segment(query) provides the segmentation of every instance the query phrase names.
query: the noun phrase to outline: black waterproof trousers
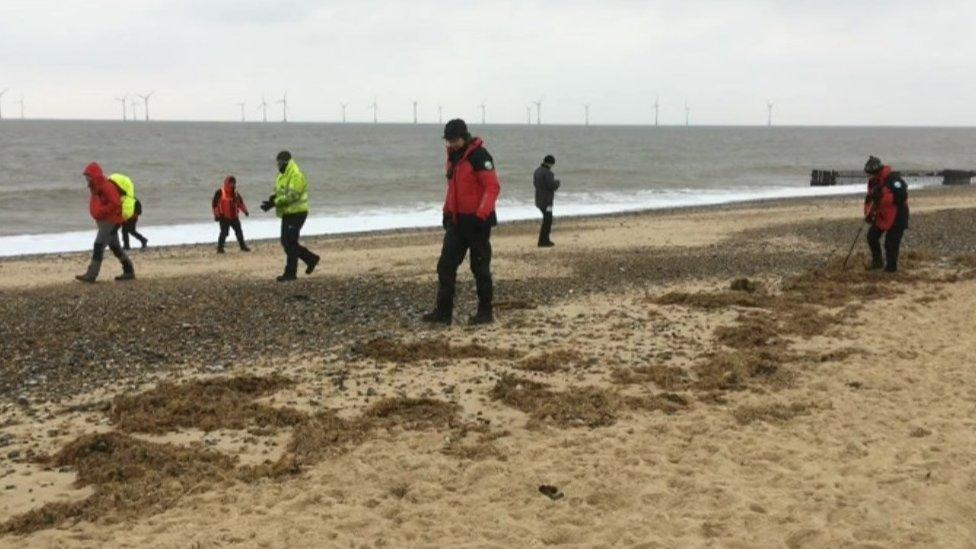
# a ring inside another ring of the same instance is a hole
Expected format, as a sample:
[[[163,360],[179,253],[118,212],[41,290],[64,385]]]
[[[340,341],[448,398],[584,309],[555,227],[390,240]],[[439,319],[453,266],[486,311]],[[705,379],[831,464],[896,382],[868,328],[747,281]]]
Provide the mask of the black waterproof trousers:
[[[437,268],[439,284],[436,305],[439,312],[450,315],[453,310],[457,271],[469,249],[471,253],[470,267],[475,279],[479,304],[479,311],[491,311],[493,295],[493,285],[490,267],[492,251],[490,242],[491,222],[481,221],[473,216],[460,216],[456,224],[446,219],[444,224],[445,230],[440,257]]]
[[[872,224],[867,234],[867,239],[872,256],[872,268],[880,268],[883,266],[886,271],[891,272],[897,271],[897,267],[900,245],[905,230],[904,227],[893,227],[887,231],[883,231]],[[884,259],[882,256],[882,248],[880,240],[882,235],[885,235],[884,248]]]
[[[227,237],[230,229],[233,229],[238,243],[241,248],[245,248],[245,243],[240,219],[225,219],[221,218],[219,221],[220,232],[218,238],[218,248],[223,249]]]
[[[543,215],[543,219],[539,235],[538,244],[541,245],[551,243],[550,236],[553,220],[552,206],[544,208],[539,208]]]
[[[123,248],[126,250],[130,249],[130,241],[129,236],[131,235],[145,246],[147,239],[136,230],[137,219],[131,219],[122,225],[122,238]]]
[[[307,218],[307,213],[300,213],[286,215],[282,217],[280,242],[286,254],[286,264],[284,274],[287,276],[295,276],[297,273],[297,265],[299,258],[307,265],[312,264],[318,256],[300,244],[299,245],[300,231]]]

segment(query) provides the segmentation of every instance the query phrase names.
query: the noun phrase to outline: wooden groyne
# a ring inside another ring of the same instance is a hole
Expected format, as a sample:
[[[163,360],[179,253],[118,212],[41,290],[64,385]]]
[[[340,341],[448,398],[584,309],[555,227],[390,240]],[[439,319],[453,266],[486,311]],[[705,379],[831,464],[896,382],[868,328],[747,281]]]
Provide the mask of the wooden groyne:
[[[867,176],[863,171],[851,170],[834,170],[814,169],[811,173],[810,186],[831,186],[839,184],[848,184],[864,182]],[[972,179],[976,175],[976,171],[968,170],[945,169],[941,170],[910,170],[900,171],[903,177],[911,178],[928,177],[941,177],[943,185],[959,185],[970,184]]]

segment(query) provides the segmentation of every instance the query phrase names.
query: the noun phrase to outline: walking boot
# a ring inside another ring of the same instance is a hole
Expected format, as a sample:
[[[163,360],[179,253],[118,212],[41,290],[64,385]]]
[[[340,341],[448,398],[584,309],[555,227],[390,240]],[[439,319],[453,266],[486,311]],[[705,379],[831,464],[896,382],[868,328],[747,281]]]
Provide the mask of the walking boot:
[[[281,282],[287,282],[296,280],[297,278],[295,274],[290,274],[286,273],[277,277],[276,276],[276,281]]]
[[[434,310],[425,314],[421,318],[422,322],[433,324],[441,324],[447,326],[451,325],[452,321],[453,303],[444,302],[439,300]]]
[[[147,238],[143,238],[141,242],[141,249],[146,249],[148,244],[148,240]]]
[[[306,264],[306,274],[312,274],[312,273],[322,258],[316,254],[311,261]]]
[[[244,252],[250,252],[251,250],[247,245],[243,244],[240,246],[240,250]]]
[[[544,242],[540,242],[538,243],[538,247],[553,247],[556,245],[551,241],[546,241]]]
[[[217,248],[217,253],[220,254],[224,254],[225,252],[224,248],[221,246]]]
[[[101,262],[100,260],[92,260],[89,265],[87,269],[85,274],[75,276],[76,280],[83,282],[90,283],[95,283],[100,270]]]
[[[115,281],[124,281],[131,280],[135,279],[134,267],[130,260],[123,263],[123,273],[120,275],[115,277]]]
[[[469,325],[480,325],[493,323],[494,320],[493,315],[493,311],[491,305],[483,306],[479,305],[477,313],[469,318]]]

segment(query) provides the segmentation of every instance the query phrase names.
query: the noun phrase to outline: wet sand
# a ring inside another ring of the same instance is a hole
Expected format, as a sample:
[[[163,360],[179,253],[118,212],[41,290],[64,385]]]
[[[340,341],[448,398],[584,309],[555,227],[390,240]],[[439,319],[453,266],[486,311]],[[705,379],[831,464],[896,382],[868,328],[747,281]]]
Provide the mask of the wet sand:
[[[976,188],[943,188],[914,193],[912,228],[904,240],[902,272],[894,276],[861,271],[866,246],[861,242],[848,272],[838,268],[858,227],[858,198],[811,199],[557,221],[553,249],[535,249],[535,224],[500,226],[494,235],[497,323],[489,328],[428,328],[417,321],[433,300],[439,231],[307,240],[325,258],[317,273],[286,286],[272,282],[283,262],[277,242],[258,242],[251,255],[199,246],[134,252],[139,281],[83,286],[70,281],[85,265],[84,253],[0,261],[0,422],[0,546],[485,546],[962,547],[976,545],[976,505],[970,503],[976,472],[976,377],[970,365],[976,349]],[[461,321],[474,310],[473,282],[464,265],[456,317]]]

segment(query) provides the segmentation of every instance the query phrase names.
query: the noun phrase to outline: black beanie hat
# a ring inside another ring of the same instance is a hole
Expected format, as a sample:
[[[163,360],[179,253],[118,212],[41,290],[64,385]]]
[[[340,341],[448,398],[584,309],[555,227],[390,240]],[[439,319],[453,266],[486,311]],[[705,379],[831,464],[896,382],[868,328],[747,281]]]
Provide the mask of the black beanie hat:
[[[553,155],[549,154],[544,157],[544,161],[542,161],[546,164],[553,165],[557,162],[556,161]]]
[[[470,136],[466,123],[463,119],[452,119],[445,125],[444,130],[443,138],[449,140],[460,138],[469,138]]]
[[[871,155],[865,164],[864,171],[868,174],[873,175],[877,173],[883,168],[883,164],[879,158]]]
[[[293,158],[292,157],[291,153],[288,151],[283,151],[279,152],[276,158],[277,161],[289,161]]]

